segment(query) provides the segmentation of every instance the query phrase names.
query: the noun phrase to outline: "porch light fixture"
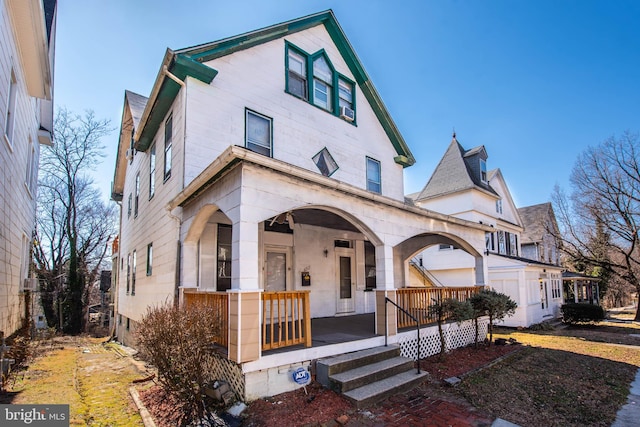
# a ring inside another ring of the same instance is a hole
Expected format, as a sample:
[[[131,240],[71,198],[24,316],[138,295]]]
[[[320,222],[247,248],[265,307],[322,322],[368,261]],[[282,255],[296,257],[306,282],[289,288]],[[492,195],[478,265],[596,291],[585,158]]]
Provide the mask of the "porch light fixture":
[[[328,256],[328,249],[325,248],[323,251],[324,257],[327,258]]]

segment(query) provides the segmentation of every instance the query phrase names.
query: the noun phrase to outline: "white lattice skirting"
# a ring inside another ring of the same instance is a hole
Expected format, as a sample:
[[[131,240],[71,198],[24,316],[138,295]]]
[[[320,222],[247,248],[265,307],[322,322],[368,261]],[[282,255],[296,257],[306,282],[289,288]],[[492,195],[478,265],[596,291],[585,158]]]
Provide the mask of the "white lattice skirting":
[[[454,322],[442,325],[445,339],[446,351],[466,346],[474,343],[475,335],[475,325],[473,320],[468,320],[459,324]],[[441,349],[441,344],[438,332],[438,326],[432,326],[421,328],[420,335],[420,358],[428,357],[439,353]],[[417,359],[418,346],[417,331],[414,329],[409,331],[399,333],[397,342],[401,349],[401,355],[413,359]],[[481,318],[478,322],[478,338],[479,342],[484,341],[488,331],[488,326],[489,322],[488,318]]]

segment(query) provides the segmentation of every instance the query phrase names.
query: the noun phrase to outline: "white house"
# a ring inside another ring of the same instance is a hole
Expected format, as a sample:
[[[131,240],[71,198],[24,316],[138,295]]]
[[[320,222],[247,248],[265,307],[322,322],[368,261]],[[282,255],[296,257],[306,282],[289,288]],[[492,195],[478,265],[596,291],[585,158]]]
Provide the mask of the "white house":
[[[56,0],[0,0],[0,140],[0,157],[1,161],[0,194],[2,210],[0,214],[0,335],[10,336],[21,326],[26,312],[25,289],[35,290],[35,281],[30,279],[30,251],[34,227],[40,144],[51,144],[53,140],[53,67],[56,13]]]
[[[488,270],[488,285],[497,291],[510,296],[518,305],[516,313],[503,321],[506,326],[529,326],[559,316],[559,309],[563,302],[562,287],[562,270],[560,266],[558,243],[547,230],[546,225],[555,226],[555,217],[549,203],[521,209],[516,208],[503,175],[499,169],[487,170],[488,156],[484,145],[467,150],[458,142],[454,133],[451,143],[422,191],[411,196],[417,206],[433,210],[491,227],[485,234],[485,251]],[[416,263],[420,265],[426,274],[433,278],[427,286],[464,286],[472,276],[475,269],[475,259],[455,245],[440,244],[429,248],[416,257]]]
[[[288,370],[324,357],[384,345],[386,336],[391,342],[399,342],[401,324],[394,305],[388,304],[385,318],[385,297],[398,302],[406,287],[409,260],[424,248],[436,244],[451,244],[469,251],[477,269],[468,278],[467,287],[485,284],[484,237],[490,226],[422,209],[404,201],[403,169],[415,163],[412,154],[332,12],[326,11],[211,43],[166,52],[149,97],[126,91],[112,197],[122,205],[117,259],[116,323],[118,339],[135,346],[135,328],[148,306],[177,301],[183,304],[202,298],[218,305],[226,333],[219,338],[230,363],[224,370],[237,393],[248,399],[275,394],[295,387],[288,378]],[[322,319],[336,322],[332,335],[341,335],[333,342],[316,343]],[[364,337],[351,333],[357,318],[364,321]]]

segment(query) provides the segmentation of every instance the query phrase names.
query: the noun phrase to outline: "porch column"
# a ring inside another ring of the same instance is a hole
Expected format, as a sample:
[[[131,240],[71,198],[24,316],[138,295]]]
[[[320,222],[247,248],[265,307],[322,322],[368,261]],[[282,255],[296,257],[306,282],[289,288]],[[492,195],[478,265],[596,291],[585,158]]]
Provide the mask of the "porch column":
[[[376,247],[376,313],[375,332],[380,335],[385,333],[385,324],[388,335],[393,335],[397,334],[397,310],[394,305],[386,302],[385,298],[387,297],[396,304],[397,301],[394,280],[393,247],[385,244]],[[387,316],[385,317],[385,304]]]
[[[572,283],[574,290],[574,303],[577,303],[578,301],[578,282],[577,280],[573,280]]]
[[[241,219],[233,221],[232,230],[232,271],[231,288],[228,292],[229,300],[229,358],[237,363],[252,361],[260,358],[261,350],[260,318],[261,304],[259,281],[258,233],[258,222],[245,221]]]
[[[485,279],[488,275],[485,269],[487,264],[484,260],[484,256],[475,256],[475,285],[482,286],[486,285]]]
[[[260,324],[261,300],[259,291],[242,291],[233,289],[228,291],[229,311],[229,333],[228,358],[236,363],[240,363],[258,360],[261,353]]]

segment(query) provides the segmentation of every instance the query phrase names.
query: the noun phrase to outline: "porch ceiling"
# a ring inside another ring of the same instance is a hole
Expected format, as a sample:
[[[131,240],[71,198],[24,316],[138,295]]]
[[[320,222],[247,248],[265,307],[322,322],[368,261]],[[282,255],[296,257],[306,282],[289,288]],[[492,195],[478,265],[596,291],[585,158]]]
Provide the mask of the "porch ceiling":
[[[333,229],[356,232],[361,232],[353,224],[340,216],[331,212],[320,209],[315,209],[312,208],[308,209],[300,209],[292,211],[294,223],[303,224]]]

